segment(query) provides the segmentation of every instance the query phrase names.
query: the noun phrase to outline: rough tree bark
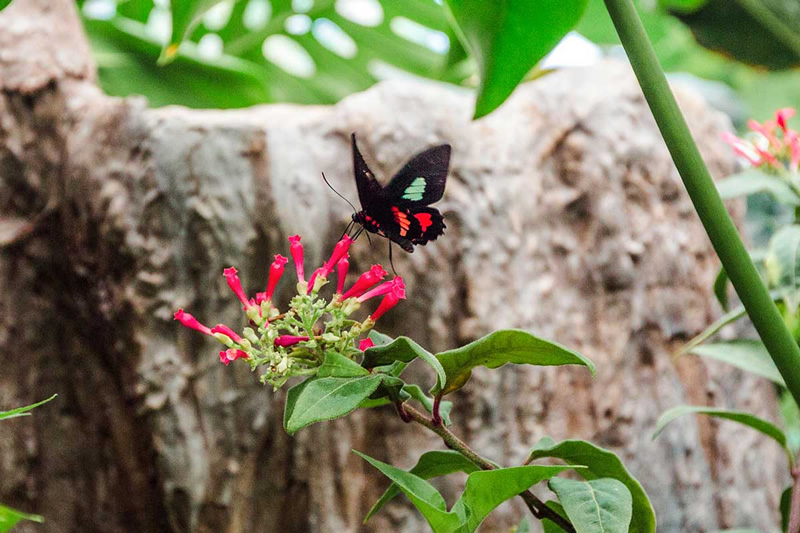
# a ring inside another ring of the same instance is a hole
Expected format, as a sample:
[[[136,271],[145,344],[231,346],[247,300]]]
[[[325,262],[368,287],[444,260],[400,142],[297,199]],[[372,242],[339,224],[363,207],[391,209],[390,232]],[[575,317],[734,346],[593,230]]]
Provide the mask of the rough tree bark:
[[[778,494],[787,482],[781,451],[751,431],[686,418],[651,442],[652,423],[662,410],[680,403],[710,403],[775,416],[771,386],[725,367],[686,359],[673,366],[671,352],[716,314],[709,291],[715,260],[628,67],[619,63],[561,72],[520,88],[509,102],[490,117],[470,123],[470,93],[419,83],[385,83],[331,107],[266,106],[242,111],[194,111],[181,108],[148,109],[143,99],[110,99],[97,90],[89,51],[71,0],[17,0],[0,18],[0,407],[22,405],[58,392],[59,399],[29,417],[3,423],[0,435],[0,501],[47,516],[44,528],[21,527],[19,531],[96,532],[155,531],[423,531],[421,518],[400,499],[364,527],[360,520],[386,482],[351,453],[352,447],[405,467],[436,440],[398,421],[390,410],[360,413],[340,421],[316,425],[289,439],[281,429],[282,393],[272,394],[242,368],[220,366],[213,344],[171,322],[171,311],[184,306],[206,321],[237,323],[239,314],[220,273],[235,264],[253,291],[263,284],[270,254],[287,251],[286,235],[302,233],[313,264],[334,241],[348,217],[348,208],[321,185],[320,170],[353,199],[348,134],[356,130],[375,169],[386,176],[415,151],[436,141],[453,143],[453,166],[442,208],[449,224],[446,237],[411,255],[394,256],[397,268],[408,280],[409,298],[380,325],[388,333],[410,333],[431,350],[452,347],[500,327],[523,327],[582,351],[598,364],[594,381],[579,369],[505,368],[498,372],[475,372],[472,383],[456,396],[455,430],[494,461],[517,465],[540,436],[587,438],[619,452],[650,493],[663,531],[704,531],[734,526],[775,527]],[[717,138],[726,121],[683,90],[680,98],[711,167],[718,176],[730,171],[731,160]],[[486,530],[498,530],[517,521],[525,509],[518,502],[505,505],[487,520]],[[384,245],[355,245],[353,262],[360,268],[387,258]],[[452,496],[459,482],[440,484]]]

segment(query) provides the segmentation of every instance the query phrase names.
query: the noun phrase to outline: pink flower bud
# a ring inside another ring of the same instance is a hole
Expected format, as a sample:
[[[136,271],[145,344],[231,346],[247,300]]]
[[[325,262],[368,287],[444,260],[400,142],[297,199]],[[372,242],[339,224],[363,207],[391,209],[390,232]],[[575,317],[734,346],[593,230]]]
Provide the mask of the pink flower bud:
[[[800,165],[800,137],[796,131],[792,130],[788,130],[786,134],[786,140],[790,149],[790,162],[789,169],[793,172],[797,172]]]
[[[285,266],[288,262],[287,258],[277,253],[270,268],[267,291],[264,295],[265,300],[271,300],[275,288],[277,284],[284,272]]]
[[[244,341],[241,337],[227,326],[223,324],[217,324],[212,330],[211,328],[211,333],[219,333],[228,336],[232,340],[238,344],[240,344]]]
[[[308,341],[310,337],[304,336],[282,335],[277,337],[274,341],[274,346],[288,347],[299,343],[300,342]]]
[[[775,112],[776,121],[785,134],[787,132],[787,121],[794,116],[796,112],[795,109],[786,107],[778,110]]]
[[[237,349],[231,348],[226,350],[219,352],[221,362],[228,366],[229,363],[237,359],[248,359],[248,354],[244,351]]]
[[[301,238],[299,235],[289,237],[290,244],[290,253],[295,264],[297,276],[299,282],[305,281],[304,272],[304,266],[303,247],[300,242]]]
[[[336,294],[341,294],[343,289],[349,268],[349,263],[348,254],[347,254],[337,262],[337,285]]]
[[[327,277],[339,260],[347,254],[350,246],[354,242],[349,236],[345,235],[335,246],[330,258],[323,266],[323,275]]]
[[[370,270],[362,274],[349,290],[342,295],[342,299],[344,299],[361,296],[364,292],[384,278],[387,274],[381,265],[373,265]]]
[[[400,299],[404,299],[405,297],[404,291],[397,293],[399,292],[392,291],[385,295],[375,312],[370,315],[370,317],[373,321],[377,321],[383,314],[392,308],[398,303]]]
[[[237,271],[233,266],[224,270],[224,275],[229,286],[242,303],[245,310],[251,307],[256,307],[255,300],[249,301],[242,287],[240,279],[237,274]]]
[[[392,292],[396,292],[403,295],[399,298],[405,298],[405,292],[404,294],[405,287],[401,276],[397,276],[390,281],[385,282],[373,289],[365,293],[358,298],[358,302],[361,303],[371,298],[384,295]]]
[[[771,146],[778,151],[781,147],[781,143],[774,134],[774,130],[776,125],[774,121],[766,121],[763,125],[752,119],[748,121],[748,126],[751,130],[760,134],[766,138]]]
[[[185,312],[183,309],[180,309],[174,313],[174,319],[179,321],[184,326],[198,331],[207,335],[213,335],[212,330],[206,326],[202,324],[194,317],[190,314]]]
[[[360,341],[358,347],[359,351],[364,351],[374,346],[374,342],[369,338],[365,338]]]

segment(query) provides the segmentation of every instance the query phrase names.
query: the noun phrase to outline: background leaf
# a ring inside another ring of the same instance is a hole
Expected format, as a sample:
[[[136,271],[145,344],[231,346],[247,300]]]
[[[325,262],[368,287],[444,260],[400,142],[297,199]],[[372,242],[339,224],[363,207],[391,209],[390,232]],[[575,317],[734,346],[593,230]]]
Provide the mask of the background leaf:
[[[556,493],[570,521],[575,528],[576,533],[628,533],[632,512],[632,500],[630,492],[624,484],[616,479],[604,478],[588,481],[580,481],[554,477],[547,483],[551,490]]]
[[[22,416],[28,416],[31,414],[28,412],[52,400],[58,396],[55,393],[54,395],[46,399],[28,406],[13,409],[8,411],[0,412],[0,420]]]
[[[1,505],[0,506],[0,533],[5,533],[11,531],[17,523],[23,520],[27,520],[40,523],[44,523],[44,518],[38,515],[29,514]]]
[[[5,8],[10,4],[12,0],[0,0],[0,10],[4,9]]]
[[[416,475],[425,480],[457,472],[472,473],[480,468],[456,451],[448,450],[446,451],[432,451],[424,453],[419,459],[417,463],[409,472]],[[364,523],[382,508],[382,507],[402,491],[394,482],[382,495],[370,510],[364,519]]]
[[[551,341],[540,338],[521,330],[499,330],[459,348],[437,354],[436,358],[442,363],[446,376],[446,383],[442,388],[431,391],[435,394],[441,390],[444,394],[448,394],[462,387],[469,380],[473,368],[477,366],[485,366],[489,368],[498,368],[508,363],[546,366],[576,364],[586,366],[594,375],[594,365],[590,360],[578,353]]]
[[[454,26],[465,47],[477,62],[480,78],[474,118],[485,116],[503,103],[526,75],[579,21],[586,6],[586,0],[500,0],[489,2],[483,0],[445,0]]]
[[[785,489],[781,495],[779,506],[781,514],[781,532],[787,532],[788,530],[790,512],[792,488],[791,484],[790,486]]]
[[[795,294],[800,286],[800,225],[794,224],[782,228],[773,236],[770,242],[765,259],[765,265],[770,288],[785,289]]]
[[[726,342],[703,344],[693,347],[687,352],[690,354],[721,361],[751,373],[768,379],[780,385],[785,386],[783,379],[762,342],[754,339],[738,339]]]
[[[617,479],[625,485],[631,494],[632,498],[632,515],[630,531],[636,533],[654,533],[656,529],[656,518],[655,513],[645,492],[640,483],[630,474],[621,461],[615,454],[586,441],[580,440],[567,440],[556,444],[550,437],[544,437],[532,449],[529,456],[528,462],[544,458],[558,458],[570,464],[579,464],[588,467],[577,471],[582,477],[588,480],[607,478]]]
[[[731,199],[758,193],[767,193],[779,202],[791,206],[800,206],[800,197],[785,179],[772,174],[768,174],[758,169],[752,168],[733,175],[716,182],[717,187],[723,199]]]

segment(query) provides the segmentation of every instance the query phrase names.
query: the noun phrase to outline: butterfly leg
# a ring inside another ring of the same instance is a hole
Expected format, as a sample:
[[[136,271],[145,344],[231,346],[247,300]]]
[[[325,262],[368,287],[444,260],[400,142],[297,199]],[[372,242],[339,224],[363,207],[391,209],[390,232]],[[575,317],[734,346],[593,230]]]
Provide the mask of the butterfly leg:
[[[393,264],[392,245],[392,241],[389,239],[387,239],[389,243],[389,260],[391,268],[395,276],[397,276],[397,273]]]

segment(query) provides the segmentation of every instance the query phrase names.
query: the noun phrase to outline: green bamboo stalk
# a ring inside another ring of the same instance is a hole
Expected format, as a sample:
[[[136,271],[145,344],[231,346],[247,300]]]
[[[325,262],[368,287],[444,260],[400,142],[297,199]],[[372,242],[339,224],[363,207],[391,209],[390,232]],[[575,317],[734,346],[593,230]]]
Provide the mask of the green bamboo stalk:
[[[795,401],[800,405],[800,348],[785,324],[766,287],[762,281],[726,209],[680,111],[633,4],[632,0],[604,0],[609,13],[647,101],[690,197],[717,254],[759,335],[774,361]]]

